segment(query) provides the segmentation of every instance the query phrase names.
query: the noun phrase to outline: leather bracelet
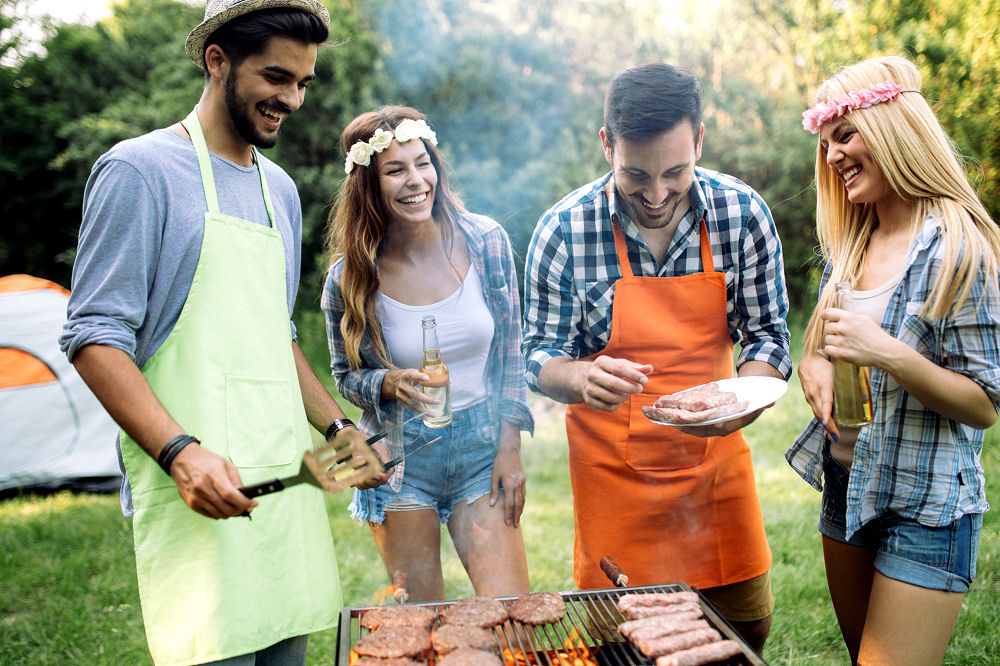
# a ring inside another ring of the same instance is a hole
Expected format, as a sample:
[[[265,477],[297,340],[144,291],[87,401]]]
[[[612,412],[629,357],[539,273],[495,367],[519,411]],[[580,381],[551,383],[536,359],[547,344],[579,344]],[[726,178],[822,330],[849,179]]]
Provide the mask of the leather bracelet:
[[[326,440],[328,441],[335,437],[337,433],[347,427],[357,427],[352,420],[345,418],[340,419],[334,419],[327,429],[325,435]]]
[[[175,437],[168,442],[161,450],[157,457],[157,461],[166,474],[170,476],[170,468],[174,459],[180,452],[184,448],[189,444],[194,443],[200,444],[200,439],[194,436],[183,434]]]

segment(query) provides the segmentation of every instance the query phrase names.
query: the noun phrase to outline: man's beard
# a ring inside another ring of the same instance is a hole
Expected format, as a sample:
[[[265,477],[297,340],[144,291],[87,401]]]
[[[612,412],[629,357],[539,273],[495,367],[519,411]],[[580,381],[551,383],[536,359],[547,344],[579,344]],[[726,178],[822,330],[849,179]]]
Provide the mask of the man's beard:
[[[646,210],[642,203],[636,204],[631,196],[627,195],[620,190],[618,191],[619,199],[625,203],[625,211],[634,222],[643,228],[652,229],[662,228],[670,224],[676,215],[679,207],[689,204],[690,187],[684,192],[672,197],[669,203],[657,212],[663,214],[656,217],[654,221],[649,218],[650,211]]]
[[[256,113],[256,108],[244,103],[237,92],[237,83],[236,70],[234,67],[227,77],[225,88],[225,103],[231,120],[239,136],[249,144],[261,149],[271,148],[277,143],[280,131],[270,136],[265,136],[258,131],[250,113]],[[271,106],[277,110],[286,113],[290,113],[290,109]]]

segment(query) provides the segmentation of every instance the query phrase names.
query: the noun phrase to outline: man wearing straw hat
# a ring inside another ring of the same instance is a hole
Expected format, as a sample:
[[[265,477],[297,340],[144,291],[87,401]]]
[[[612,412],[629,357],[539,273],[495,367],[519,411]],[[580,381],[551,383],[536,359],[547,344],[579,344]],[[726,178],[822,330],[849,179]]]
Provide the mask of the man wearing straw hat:
[[[313,373],[297,344],[290,319],[299,280],[302,209],[294,183],[283,170],[256,151],[276,144],[283,120],[300,106],[314,70],[318,46],[328,38],[329,13],[317,0],[209,0],[203,21],[187,37],[186,52],[205,72],[205,87],[196,107],[182,122],[118,144],[96,162],[87,184],[72,295],[60,344],[88,384],[123,429],[118,446],[126,477],[122,490],[122,510],[133,518],[138,585],[149,648],[155,663],[302,664],[309,633],[336,625],[343,600],[323,493],[308,484],[291,487],[257,502],[239,492],[243,485],[294,475],[311,443],[310,424],[341,445],[363,438]]]

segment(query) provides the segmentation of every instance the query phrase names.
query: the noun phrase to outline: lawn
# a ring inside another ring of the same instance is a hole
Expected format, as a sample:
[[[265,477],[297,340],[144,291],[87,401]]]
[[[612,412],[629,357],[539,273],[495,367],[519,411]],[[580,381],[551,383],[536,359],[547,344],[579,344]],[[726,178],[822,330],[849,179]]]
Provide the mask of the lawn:
[[[121,516],[116,497],[61,493],[45,497],[24,496],[0,502],[0,665],[91,664],[149,664],[138,603],[130,522]],[[848,664],[825,585],[819,536],[816,530],[819,496],[786,465],[782,453],[807,420],[807,409],[794,379],[787,395],[746,431],[753,453],[766,527],[774,558],[772,575],[776,600],[773,627],[764,655],[770,664]],[[537,396],[531,400],[538,424],[534,438],[523,439],[523,455],[529,491],[522,521],[533,591],[574,590],[572,575],[572,520],[565,434],[559,405]],[[1000,660],[1000,576],[1000,527],[994,511],[986,516],[975,584],[968,596],[944,663],[993,665]],[[346,604],[367,606],[388,581],[367,528],[353,522],[346,510],[349,492],[328,497],[331,528],[335,538]],[[444,531],[443,543],[447,598],[471,597],[471,587]],[[995,426],[987,435],[985,461],[990,496],[996,500],[1000,481],[1000,433]],[[309,649],[309,664],[333,664],[337,636],[333,629],[313,635]],[[322,357],[307,350],[311,358]]]

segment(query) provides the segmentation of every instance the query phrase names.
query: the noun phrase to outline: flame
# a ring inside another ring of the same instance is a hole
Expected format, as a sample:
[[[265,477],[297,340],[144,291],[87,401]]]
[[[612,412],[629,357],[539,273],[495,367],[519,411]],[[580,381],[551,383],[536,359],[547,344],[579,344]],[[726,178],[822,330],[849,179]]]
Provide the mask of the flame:
[[[590,651],[585,644],[576,628],[572,627],[568,638],[564,642],[561,650],[547,652],[551,659],[562,666],[598,666]],[[505,648],[502,655],[506,666],[539,666],[538,661],[533,654],[527,656],[522,650]]]
[[[380,606],[393,599],[394,597],[395,586],[390,585],[377,591],[373,596],[371,605]]]

